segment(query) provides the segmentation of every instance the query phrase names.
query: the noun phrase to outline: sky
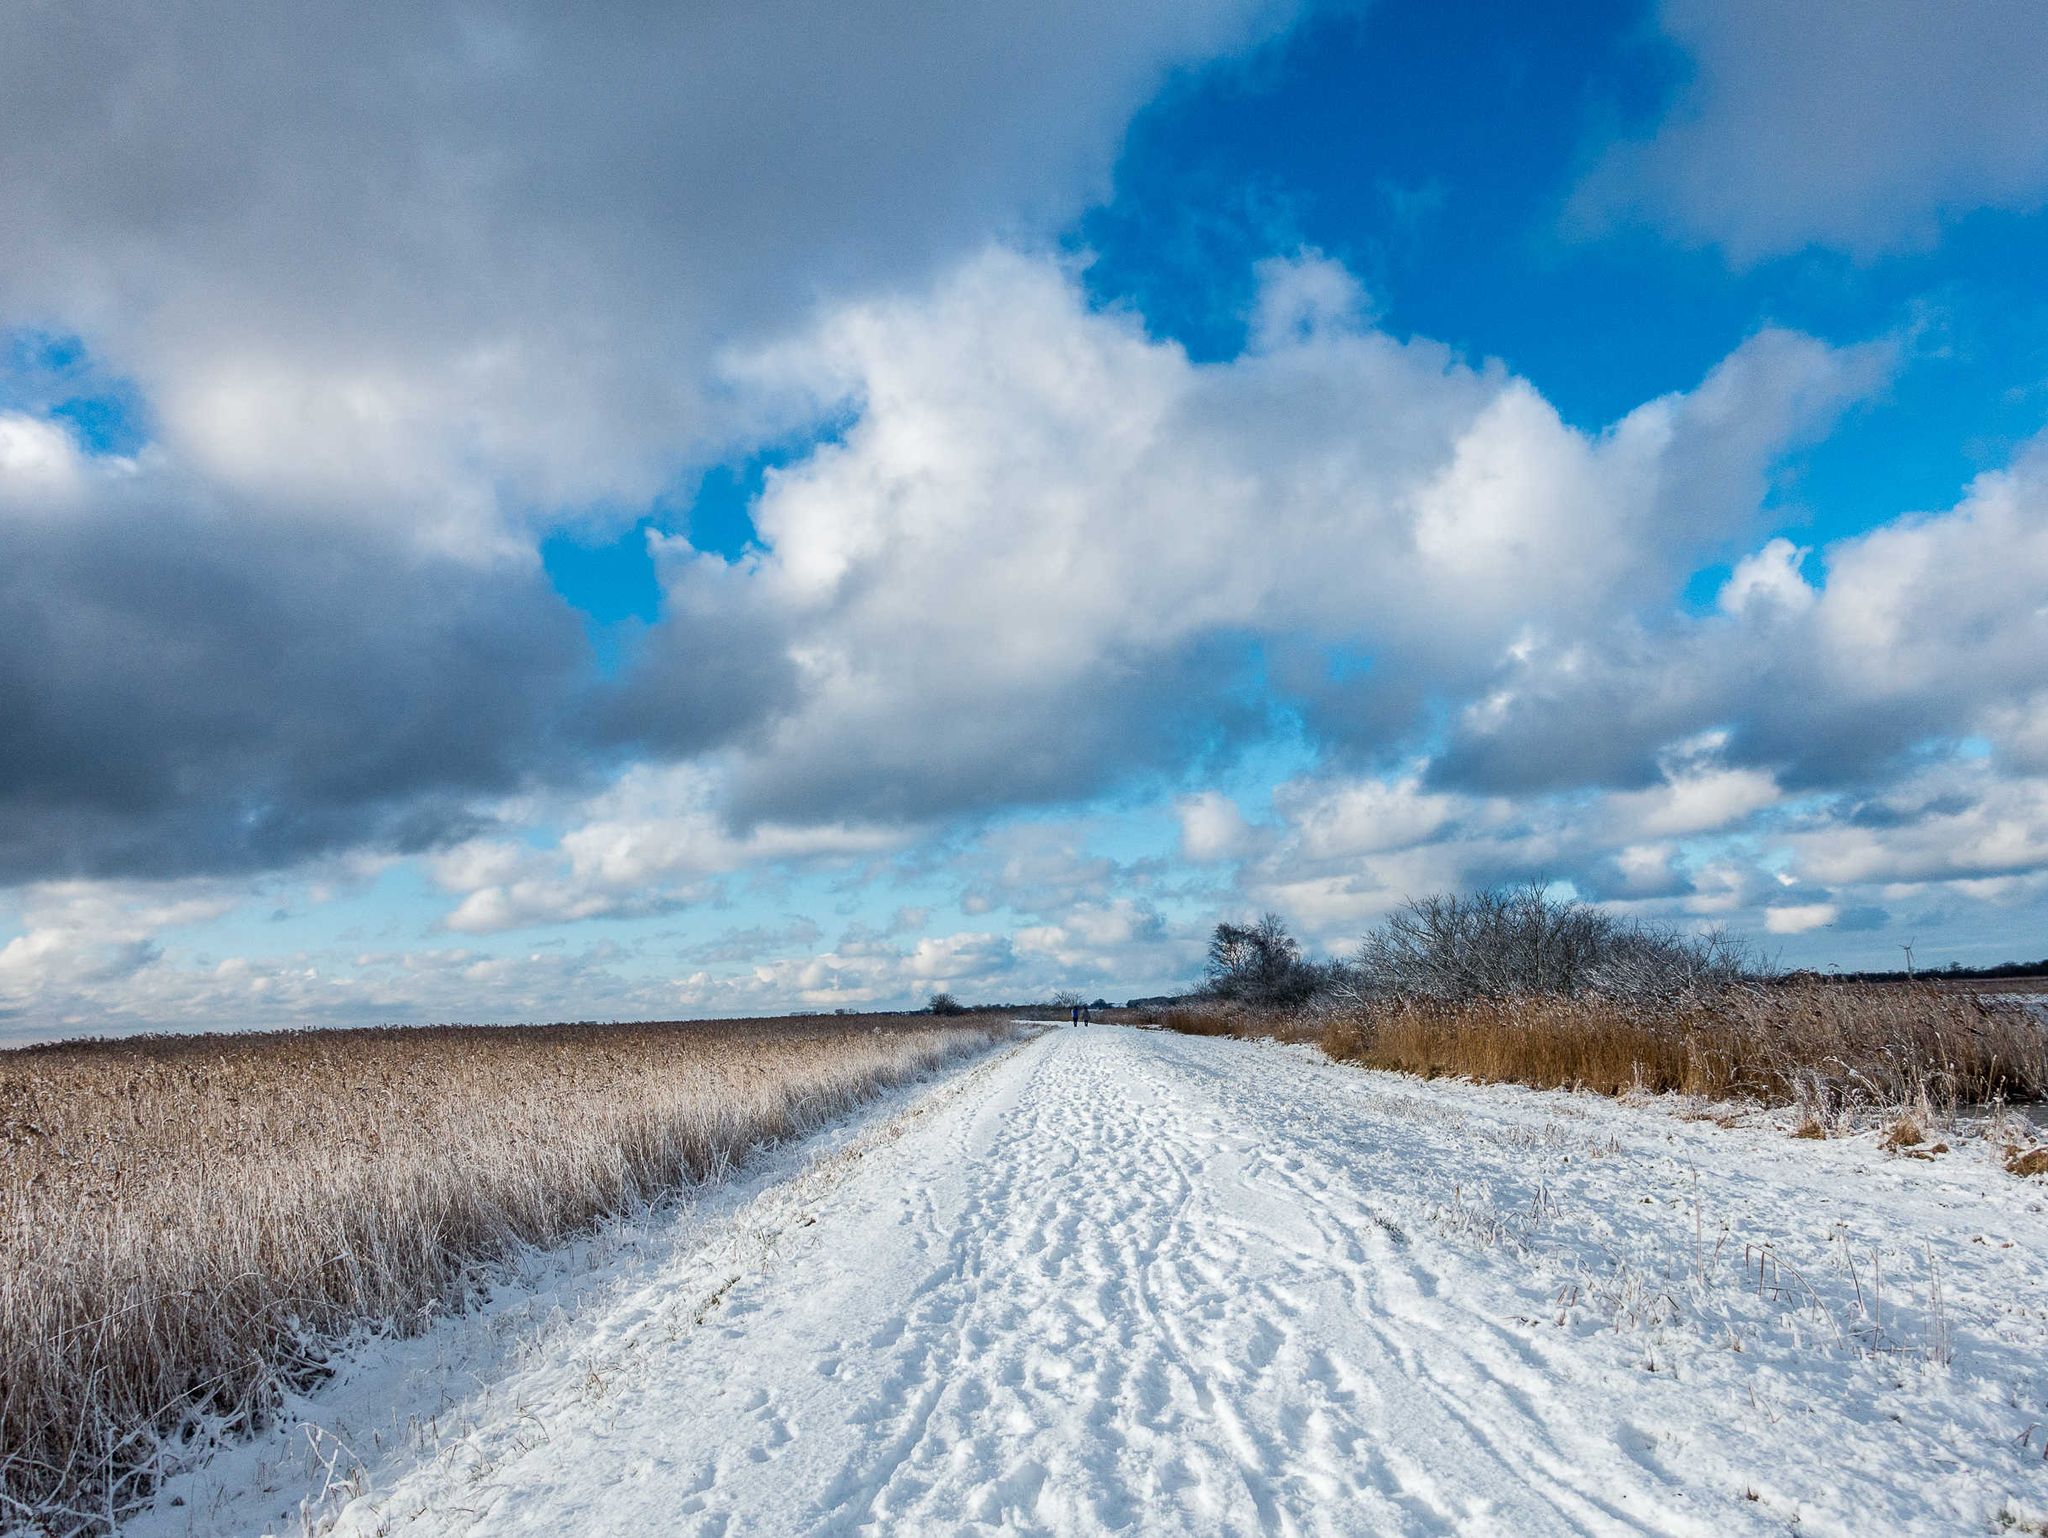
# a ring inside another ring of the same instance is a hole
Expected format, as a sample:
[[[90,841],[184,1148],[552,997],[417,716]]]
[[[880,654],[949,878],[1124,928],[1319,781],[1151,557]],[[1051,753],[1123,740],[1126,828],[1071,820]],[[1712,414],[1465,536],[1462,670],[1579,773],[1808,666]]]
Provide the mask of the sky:
[[[1410,895],[1531,880],[1679,929],[1722,927],[1784,966],[1930,966],[2048,956],[2048,92],[2048,10],[2030,0],[1605,0],[1554,6],[1459,0],[663,6],[83,2],[0,10],[0,1039],[286,1025],[706,1016],[1185,989],[1216,920],[1276,910],[1316,952],[1339,953]]]

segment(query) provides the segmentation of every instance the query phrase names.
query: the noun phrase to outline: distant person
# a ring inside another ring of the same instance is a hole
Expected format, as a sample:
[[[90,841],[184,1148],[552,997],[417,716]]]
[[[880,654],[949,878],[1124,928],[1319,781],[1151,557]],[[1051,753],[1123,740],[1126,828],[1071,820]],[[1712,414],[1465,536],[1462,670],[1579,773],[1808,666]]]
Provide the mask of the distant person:
[[[1081,1019],[1083,1024],[1092,1024],[1092,1016],[1091,1007],[1085,1004],[1081,1008]]]
[[[1076,1003],[1071,1008],[1071,1024],[1077,1026],[1081,1023],[1082,1011],[1080,1004]]]

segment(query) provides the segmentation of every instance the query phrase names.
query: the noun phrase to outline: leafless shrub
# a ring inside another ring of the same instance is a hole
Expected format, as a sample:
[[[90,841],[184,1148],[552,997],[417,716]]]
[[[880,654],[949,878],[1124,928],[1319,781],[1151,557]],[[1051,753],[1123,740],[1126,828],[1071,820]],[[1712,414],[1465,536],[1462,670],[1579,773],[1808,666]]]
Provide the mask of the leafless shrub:
[[[1669,1000],[1725,988],[1757,970],[1748,950],[1718,931],[1697,935],[1617,917],[1583,902],[1551,898],[1540,885],[1462,895],[1444,894],[1412,900],[1363,939],[1350,971],[1355,990],[1366,997],[1455,1001],[1532,996],[1576,997],[1591,994],[1632,1001]]]
[[[462,1301],[488,1265],[522,1246],[550,1244],[606,1215],[727,1169],[758,1145],[796,1134],[882,1088],[1003,1033],[1005,1026],[943,1026],[926,1017],[838,1022],[818,1019],[698,1025],[318,1032],[95,1043],[0,1052],[0,1530],[60,1533],[109,1529],[154,1486],[177,1439],[257,1424],[287,1387],[316,1383],[335,1344],[357,1327],[409,1332]]]

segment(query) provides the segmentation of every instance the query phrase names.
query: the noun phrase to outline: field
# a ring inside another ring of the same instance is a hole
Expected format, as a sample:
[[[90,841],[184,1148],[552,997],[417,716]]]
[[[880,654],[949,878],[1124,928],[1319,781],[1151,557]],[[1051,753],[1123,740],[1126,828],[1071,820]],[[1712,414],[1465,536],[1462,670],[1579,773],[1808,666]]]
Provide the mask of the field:
[[[661,1025],[406,1029],[147,1039],[38,1047],[0,1054],[0,1533],[29,1520],[52,1532],[107,1527],[156,1486],[182,1438],[257,1425],[282,1392],[319,1381],[337,1342],[359,1328],[408,1333],[462,1302],[494,1262],[525,1246],[548,1246],[604,1217],[726,1171],[756,1146],[808,1130],[888,1086],[1004,1036],[1007,1025],[905,1016]]]

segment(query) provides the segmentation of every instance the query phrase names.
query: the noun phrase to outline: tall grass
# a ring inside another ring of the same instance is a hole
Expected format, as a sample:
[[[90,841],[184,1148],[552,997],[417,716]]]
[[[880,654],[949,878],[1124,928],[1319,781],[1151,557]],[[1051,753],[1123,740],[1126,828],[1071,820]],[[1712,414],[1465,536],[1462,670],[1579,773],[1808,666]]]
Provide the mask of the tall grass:
[[[523,1246],[552,1244],[601,1217],[727,1169],[754,1147],[802,1132],[893,1083],[996,1039],[1007,1027],[893,1020],[321,1032],[60,1045],[0,1054],[0,1527],[59,1532],[108,1529],[160,1479],[180,1435],[258,1423],[284,1389],[318,1381],[333,1345],[360,1324],[409,1332],[461,1301],[494,1262]]]
[[[1887,1110],[1920,1107],[1945,1115],[1964,1104],[2041,1098],[2048,1093],[2048,1030],[2022,1006],[1933,988],[1819,984],[1740,986],[1698,999],[1661,1004],[1627,1003],[1597,996],[1479,1000],[1462,1003],[1415,1001],[1372,1005],[1328,1022],[1323,1041],[1333,1057],[1416,1073],[1620,1093],[1631,1088],[1797,1105],[1829,1124],[1861,1108]]]
[[[1302,1009],[1275,1009],[1233,1000],[1197,998],[1166,1007],[1148,1017],[1151,1024],[1183,1034],[1199,1036],[1229,1036],[1244,1039],[1272,1039],[1299,1043],[1320,1041],[1332,1012],[1326,1005]]]
[[[1317,1039],[1333,1059],[1402,1072],[1617,1094],[1636,1088],[1801,1107],[1820,1128],[1835,1128],[1864,1110],[1945,1117],[1961,1106],[2048,1098],[2048,1026],[2021,1002],[1930,986],[1790,982],[1733,986],[1659,1003],[1606,997],[1515,994],[1459,1000],[1398,998],[1337,1002],[1314,1012],[1286,1015],[1211,1004],[1167,1011],[1160,1023],[1192,1034]]]

